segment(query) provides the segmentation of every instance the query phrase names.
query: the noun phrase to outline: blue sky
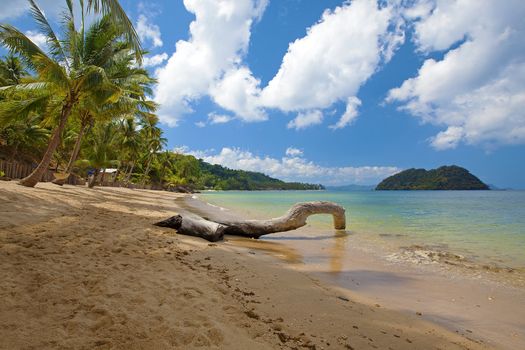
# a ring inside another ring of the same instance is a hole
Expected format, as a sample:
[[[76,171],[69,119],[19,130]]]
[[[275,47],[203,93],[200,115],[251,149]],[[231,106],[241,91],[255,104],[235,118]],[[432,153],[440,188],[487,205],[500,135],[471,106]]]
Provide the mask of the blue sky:
[[[480,2],[475,0],[344,1],[274,0],[189,0],[183,1],[158,0],[154,1],[122,1],[150,53],[146,62],[160,81],[153,98],[162,105],[159,113],[170,148],[194,154],[208,161],[231,167],[264,172],[278,178],[328,184],[375,184],[384,177],[402,169],[417,167],[431,168],[447,164],[464,166],[484,181],[502,187],[525,188],[525,42],[525,4],[518,0]],[[0,0],[4,13],[0,15],[0,21],[15,24],[38,40],[33,23],[25,10],[25,0]],[[60,1],[40,0],[41,5],[51,19],[56,20]]]

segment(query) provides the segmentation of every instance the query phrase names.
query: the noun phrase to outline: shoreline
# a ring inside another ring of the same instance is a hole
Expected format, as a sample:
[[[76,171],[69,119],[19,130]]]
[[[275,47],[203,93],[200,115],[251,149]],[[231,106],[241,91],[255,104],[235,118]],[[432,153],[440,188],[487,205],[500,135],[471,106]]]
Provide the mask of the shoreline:
[[[510,284],[508,277],[512,277],[511,273],[503,277],[500,273],[481,268],[474,270],[470,267],[451,264],[447,262],[423,263],[419,260],[391,259],[393,253],[351,236],[334,235],[332,230],[308,225],[300,230],[265,236],[256,242],[240,238],[233,239],[233,243],[264,251],[278,258],[289,268],[306,272],[335,287],[354,293],[354,298],[373,304],[378,303],[399,311],[411,313],[421,313],[424,319],[437,323],[452,331],[504,348],[512,349],[525,347],[525,310],[516,310],[516,306],[525,304],[525,289],[521,280]],[[201,215],[211,217],[224,215],[241,216],[235,209],[219,207],[195,196],[181,198],[191,210],[196,211]],[[260,213],[253,215],[253,208],[246,208],[242,213],[250,218],[261,217]],[[334,242],[332,247],[325,243],[328,241]]]
[[[175,203],[182,195],[155,191],[112,188],[59,187],[45,183],[28,189],[13,183],[0,182],[0,269],[3,277],[0,282],[0,349],[31,348],[47,349],[66,348],[129,349],[192,349],[196,348],[231,349],[388,349],[483,349],[494,348],[467,335],[456,334],[415,314],[392,310],[388,306],[359,301],[355,292],[337,288],[309,273],[290,268],[274,257],[251,247],[244,247],[229,239],[214,245],[197,238],[177,235],[175,231],[156,227],[152,223],[185,210]]]

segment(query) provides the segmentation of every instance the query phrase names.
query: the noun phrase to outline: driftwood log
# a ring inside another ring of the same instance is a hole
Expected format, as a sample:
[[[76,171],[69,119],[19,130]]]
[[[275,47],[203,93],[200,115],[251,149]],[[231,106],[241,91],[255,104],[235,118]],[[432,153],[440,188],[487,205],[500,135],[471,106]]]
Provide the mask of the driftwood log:
[[[260,236],[278,232],[290,231],[305,226],[307,218],[312,215],[319,214],[329,214],[333,216],[334,228],[337,230],[344,230],[346,226],[345,211],[343,207],[331,202],[317,201],[319,202],[308,202],[298,203],[291,207],[284,216],[266,220],[211,220],[191,214],[177,215],[165,220],[155,223],[155,225],[163,227],[169,227],[177,230],[180,234],[200,237],[213,242],[221,240],[225,234],[237,235],[252,238],[259,238]]]

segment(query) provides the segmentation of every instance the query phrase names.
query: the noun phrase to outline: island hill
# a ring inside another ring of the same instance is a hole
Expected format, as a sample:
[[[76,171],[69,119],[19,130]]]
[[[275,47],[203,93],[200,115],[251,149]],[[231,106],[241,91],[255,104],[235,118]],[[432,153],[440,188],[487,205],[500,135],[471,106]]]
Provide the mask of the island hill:
[[[484,183],[478,178],[462,167],[453,165],[451,166],[443,166],[436,169],[429,170],[412,168],[393,175],[385,179],[377,185],[376,190],[489,190],[489,186]]]
[[[271,177],[262,173],[256,172],[230,169],[216,164],[211,164],[198,159],[198,181],[195,182],[193,187],[197,189],[234,190],[323,190],[324,186],[320,184],[311,184],[295,182],[286,182]],[[181,156],[186,157],[196,159],[191,156]]]

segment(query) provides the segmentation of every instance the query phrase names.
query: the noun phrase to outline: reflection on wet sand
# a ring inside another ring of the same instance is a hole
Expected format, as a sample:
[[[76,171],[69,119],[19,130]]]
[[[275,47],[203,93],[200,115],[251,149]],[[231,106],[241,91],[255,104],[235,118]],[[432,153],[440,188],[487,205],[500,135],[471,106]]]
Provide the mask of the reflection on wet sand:
[[[253,249],[261,250],[281,259],[289,263],[295,264],[303,262],[303,255],[300,254],[293,248],[281,243],[272,242],[265,240],[246,239],[241,237],[230,236],[226,238],[226,240],[233,243],[237,246],[241,246],[246,248]]]
[[[344,261],[347,255],[347,251],[348,233],[345,231],[336,231],[333,237],[333,243],[328,251],[329,255],[330,264],[330,268],[329,272],[332,273],[337,274],[343,271]]]

